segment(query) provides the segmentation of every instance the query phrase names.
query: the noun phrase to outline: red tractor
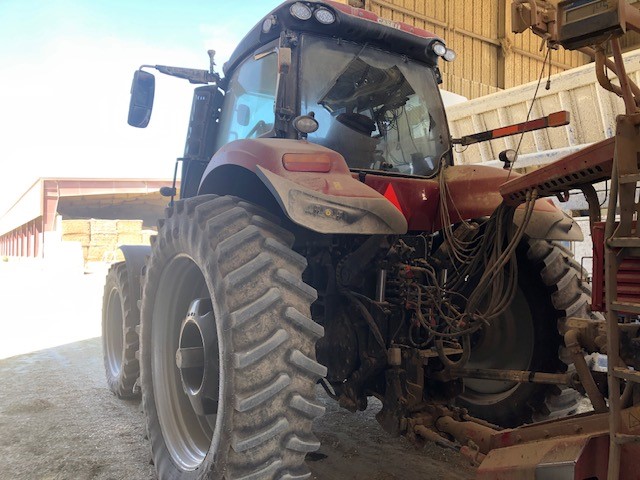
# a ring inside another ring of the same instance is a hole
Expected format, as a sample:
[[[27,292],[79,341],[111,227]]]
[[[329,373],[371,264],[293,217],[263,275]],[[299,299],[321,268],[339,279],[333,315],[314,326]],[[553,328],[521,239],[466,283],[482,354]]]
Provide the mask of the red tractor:
[[[440,404],[508,428],[574,408],[577,392],[537,378],[568,370],[560,354],[567,316],[590,318],[588,288],[581,283],[581,269],[561,243],[583,238],[578,226],[549,201],[529,198],[519,210],[505,208],[497,188],[508,178],[506,169],[453,164],[453,144],[496,138],[498,130],[452,141],[438,85],[442,81],[437,62],[455,57],[443,40],[428,32],[335,2],[288,0],[269,14],[244,38],[224,67],[224,77],[210,71],[153,65],[158,71],[205,85],[195,89],[177,200],[176,185],[163,191],[171,199],[152,247],[123,247],[126,262],[113,266],[107,278],[103,316],[105,364],[110,388],[121,397],[135,396],[139,383],[154,462],[160,479],[309,479],[304,456],[321,446],[312,433],[312,421],[325,411],[314,395],[318,382],[344,409],[365,410],[368,397],[375,396],[384,404],[376,418],[391,435],[415,435],[415,418]],[[154,77],[140,68],[133,80],[129,124],[143,128],[149,123],[154,93]],[[563,123],[553,116],[541,125],[520,125],[504,133]]]

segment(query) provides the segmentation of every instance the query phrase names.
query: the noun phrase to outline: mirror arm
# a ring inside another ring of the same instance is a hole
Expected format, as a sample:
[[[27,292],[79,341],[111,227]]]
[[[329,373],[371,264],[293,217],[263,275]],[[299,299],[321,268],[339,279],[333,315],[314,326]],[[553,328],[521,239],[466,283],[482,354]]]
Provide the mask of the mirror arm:
[[[221,80],[219,75],[210,71],[197,69],[159,65],[142,65],[139,69],[147,68],[151,68],[155,69],[161,73],[171,76],[188,80],[191,84],[212,84],[217,85]]]

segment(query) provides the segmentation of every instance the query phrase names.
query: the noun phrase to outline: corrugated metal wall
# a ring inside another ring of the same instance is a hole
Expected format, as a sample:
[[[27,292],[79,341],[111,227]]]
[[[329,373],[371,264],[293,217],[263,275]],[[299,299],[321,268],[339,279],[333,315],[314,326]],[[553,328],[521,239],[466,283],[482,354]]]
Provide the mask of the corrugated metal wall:
[[[539,51],[540,39],[532,34],[515,35],[511,33],[510,0],[364,0],[364,7],[383,17],[407,23],[431,31],[444,38],[449,46],[458,53],[458,59],[451,64],[443,65],[444,89],[470,98],[474,98],[535,80],[540,76],[544,53]],[[585,64],[588,60],[581,52],[553,51],[551,60],[552,74]]]
[[[527,83],[538,79],[543,65],[544,57],[546,53],[546,46],[541,52],[542,39],[529,31],[522,34],[512,34],[510,10],[505,20],[506,39],[504,43],[505,57],[505,67],[504,71],[505,79],[503,88],[509,88]],[[562,49],[550,51],[551,74],[554,74],[583,65],[592,60],[580,52],[569,51]],[[511,3],[509,0],[509,9]]]

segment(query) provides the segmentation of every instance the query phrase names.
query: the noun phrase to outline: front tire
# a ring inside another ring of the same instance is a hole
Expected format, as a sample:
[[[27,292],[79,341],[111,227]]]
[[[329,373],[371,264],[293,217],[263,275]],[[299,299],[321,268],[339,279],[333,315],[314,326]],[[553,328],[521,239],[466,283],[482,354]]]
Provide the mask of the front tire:
[[[307,261],[291,249],[293,236],[270,219],[265,211],[236,198],[208,195],[176,202],[167,212],[148,262],[142,300],[141,329],[142,395],[153,459],[160,479],[290,480],[308,478],[310,474],[304,464],[305,455],[321,446],[311,432],[312,420],[324,412],[324,408],[315,402],[315,382],[326,374],[326,368],[315,361],[315,343],[323,334],[323,328],[310,319],[310,305],[316,298],[316,291],[300,280]],[[191,352],[202,352],[193,358],[188,358]]]

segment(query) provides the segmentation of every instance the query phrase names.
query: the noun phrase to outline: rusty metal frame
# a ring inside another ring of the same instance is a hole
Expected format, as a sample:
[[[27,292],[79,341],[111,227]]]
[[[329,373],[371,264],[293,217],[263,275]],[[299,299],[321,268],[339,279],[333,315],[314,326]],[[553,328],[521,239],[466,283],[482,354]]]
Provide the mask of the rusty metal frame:
[[[625,377],[626,366],[620,357],[620,331],[618,326],[620,312],[640,312],[640,306],[617,301],[617,275],[621,262],[630,255],[629,248],[640,247],[640,238],[634,226],[634,217],[637,213],[638,206],[635,201],[635,195],[640,175],[638,168],[638,147],[640,140],[640,114],[621,115],[617,120],[616,149],[612,177],[612,186],[605,232],[605,287],[607,310],[607,330],[608,380],[610,392],[619,392],[622,378],[628,381],[638,381],[638,379]],[[618,480],[620,473],[620,466],[622,449],[620,445],[628,439],[621,435],[621,419],[619,414],[622,404],[621,396],[615,393],[609,396],[610,413],[609,418],[610,443],[609,452],[608,480]],[[635,111],[635,101],[632,105],[629,92],[625,101],[628,110]],[[620,216],[619,222],[616,226],[615,217],[619,207]],[[619,50],[619,42],[614,50]],[[630,91],[627,84],[626,89]]]
[[[593,403],[596,413],[584,415],[501,431],[456,418],[455,412],[433,419],[433,426],[443,435],[448,435],[464,445],[473,446],[489,460],[482,478],[533,478],[549,454],[554,458],[578,458],[578,462],[566,470],[582,468],[579,478],[607,475],[608,480],[625,479],[637,474],[634,461],[640,453],[640,404],[623,409],[631,400],[634,383],[640,384],[640,373],[628,368],[620,356],[620,330],[630,328],[630,324],[619,324],[619,315],[640,314],[640,302],[618,302],[618,269],[625,258],[640,256],[640,229],[636,228],[636,220],[640,214],[640,204],[635,202],[640,179],[640,112],[637,107],[640,99],[638,89],[626,74],[619,41],[616,36],[610,40],[615,62],[606,61],[603,48],[597,49],[597,68],[601,85],[623,98],[627,114],[618,117],[615,138],[601,142],[502,186],[500,192],[507,204],[518,205],[529,192],[537,190],[540,196],[550,196],[577,188],[582,190],[589,204],[591,226],[600,221],[600,207],[592,185],[596,181],[611,177],[611,186],[605,230],[603,237],[607,318],[604,324],[591,325],[586,320],[569,319],[569,329],[565,333],[565,343],[574,362],[580,381]],[[584,359],[584,346],[590,351],[606,350],[608,357],[608,375],[609,409]],[[640,12],[631,9],[625,0],[618,5],[622,28],[640,29]],[[550,28],[551,20],[543,20],[549,29],[539,28],[538,34],[550,43],[557,43],[557,32]],[[461,371],[460,374],[475,374],[485,378],[504,378],[506,373]],[[612,84],[603,73],[607,67],[618,75],[619,86]],[[515,0],[514,4],[531,3],[534,18],[537,0]],[[536,30],[537,16],[529,26]],[[620,396],[622,380],[628,382]],[[594,461],[584,460],[585,451]],[[606,336],[606,346],[601,344]]]
[[[557,385],[574,385],[574,374],[570,373],[548,373],[532,371],[497,369],[463,368],[454,368],[443,371],[443,375],[436,376],[440,379],[463,378],[468,378],[525,383],[535,383]]]

